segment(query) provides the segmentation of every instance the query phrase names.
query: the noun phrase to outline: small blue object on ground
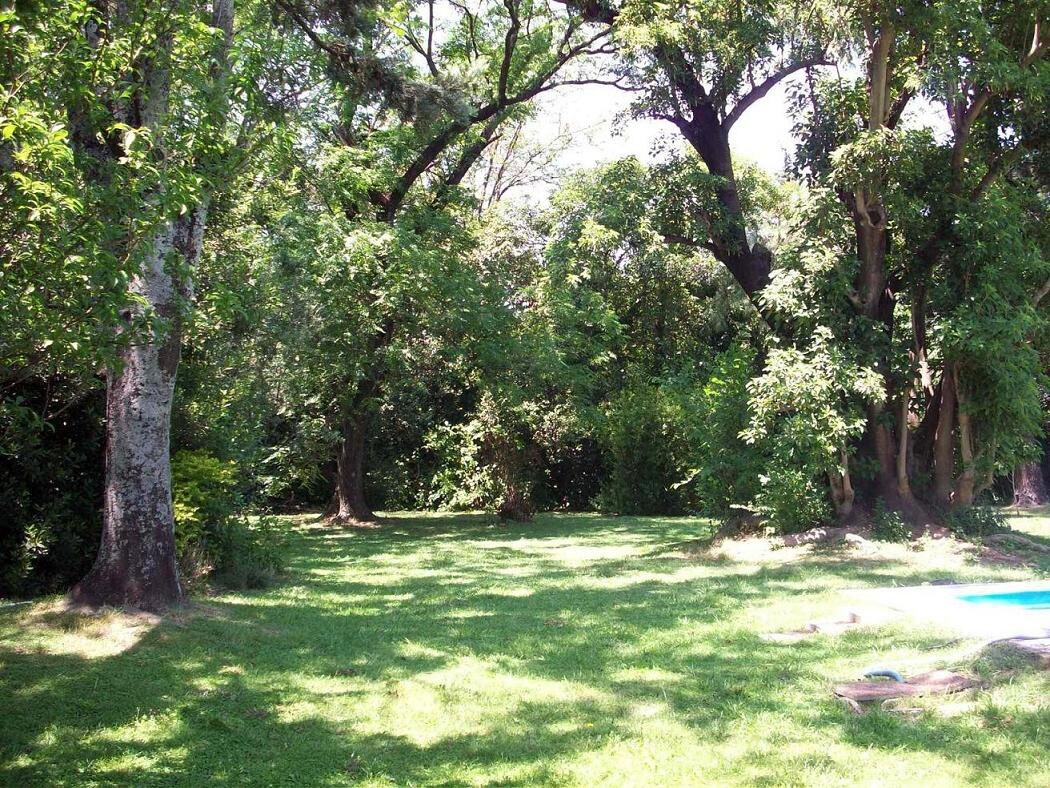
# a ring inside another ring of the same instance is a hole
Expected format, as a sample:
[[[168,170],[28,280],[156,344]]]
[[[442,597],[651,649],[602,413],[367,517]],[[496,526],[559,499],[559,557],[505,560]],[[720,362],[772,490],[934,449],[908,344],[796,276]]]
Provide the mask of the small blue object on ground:
[[[896,671],[887,669],[877,669],[866,672],[863,677],[867,678],[882,677],[889,678],[898,683],[905,683],[904,679],[900,673]]]

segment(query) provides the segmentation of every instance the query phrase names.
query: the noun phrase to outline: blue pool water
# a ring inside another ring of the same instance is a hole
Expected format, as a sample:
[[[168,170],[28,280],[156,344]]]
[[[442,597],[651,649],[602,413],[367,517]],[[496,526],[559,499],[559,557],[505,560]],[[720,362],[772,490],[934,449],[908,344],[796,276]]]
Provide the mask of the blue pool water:
[[[1050,609],[1050,590],[1029,590],[1010,593],[993,593],[965,595],[957,597],[962,601],[975,604],[1004,605],[1014,608],[1021,608],[1027,610],[1039,610]]]

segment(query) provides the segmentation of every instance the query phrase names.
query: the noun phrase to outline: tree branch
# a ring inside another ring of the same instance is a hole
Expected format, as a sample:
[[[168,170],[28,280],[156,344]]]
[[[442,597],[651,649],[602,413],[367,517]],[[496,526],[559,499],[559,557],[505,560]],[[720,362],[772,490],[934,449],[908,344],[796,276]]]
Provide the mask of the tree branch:
[[[769,76],[740,99],[726,116],[722,126],[728,131],[750,106],[762,98],[774,87],[785,79],[798,71],[817,66],[828,66],[833,64],[824,58],[814,58],[796,63],[785,67],[775,72]]]
[[[672,233],[660,233],[661,237],[665,243],[673,245],[679,245],[694,248],[702,248],[709,251],[713,254],[717,252],[716,248],[711,242],[698,240],[683,235]]]
[[[497,101],[501,107],[506,105],[510,69],[517,43],[521,25],[518,13],[518,0],[504,0],[504,4],[510,17],[510,22],[505,37],[503,57],[498,78]]]
[[[275,0],[277,6],[284,10],[292,20],[314,44],[332,57],[338,60],[348,59],[350,53],[340,46],[326,41],[312,28],[307,20],[295,6],[288,0]]]
[[[624,82],[625,78],[621,77],[614,80],[610,80],[598,78],[590,78],[568,79],[550,83],[540,89],[537,94],[542,93],[566,86],[595,85],[609,86],[625,92],[638,92],[644,88],[632,86]]]

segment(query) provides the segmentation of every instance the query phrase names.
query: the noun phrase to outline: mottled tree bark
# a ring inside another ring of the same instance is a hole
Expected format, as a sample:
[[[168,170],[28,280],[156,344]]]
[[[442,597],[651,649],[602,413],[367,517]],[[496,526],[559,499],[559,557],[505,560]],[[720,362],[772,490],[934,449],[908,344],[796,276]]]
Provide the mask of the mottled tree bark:
[[[75,604],[124,606],[159,611],[184,601],[176,563],[170,465],[170,421],[175,382],[181,351],[181,309],[192,297],[192,278],[177,279],[174,270],[194,271],[200,257],[208,207],[207,197],[174,220],[162,221],[128,289],[142,301],[133,311],[148,310],[160,320],[157,332],[143,337],[135,336],[121,352],[118,366],[107,371],[107,424],[106,477],[102,538],[99,553],[91,570],[70,593]],[[170,80],[167,65],[173,40],[169,33],[158,37],[158,51],[143,55],[137,70],[142,81],[133,97],[115,100],[113,113],[122,122],[151,129],[159,146],[169,102]],[[213,81],[209,120],[219,126],[224,120],[228,56],[233,27],[233,0],[216,0],[212,4],[212,26],[221,33],[210,72]],[[118,16],[129,13],[126,7],[118,6]],[[184,266],[172,265],[179,256]]]
[[[180,352],[180,335],[176,284],[167,269],[168,260],[175,250],[175,227],[169,224],[155,238],[153,247],[131,285],[131,291],[142,297],[170,324],[162,336],[133,343],[120,354],[121,367],[107,372],[107,422],[106,475],[102,540],[97,560],[88,575],[72,590],[71,599],[77,604],[125,606],[158,611],[183,600],[176,564],[170,476],[169,444],[171,407]]]
[[[1037,462],[1030,462],[1018,466],[1013,473],[1014,506],[1024,508],[1038,507],[1050,503],[1050,496],[1041,465]]]

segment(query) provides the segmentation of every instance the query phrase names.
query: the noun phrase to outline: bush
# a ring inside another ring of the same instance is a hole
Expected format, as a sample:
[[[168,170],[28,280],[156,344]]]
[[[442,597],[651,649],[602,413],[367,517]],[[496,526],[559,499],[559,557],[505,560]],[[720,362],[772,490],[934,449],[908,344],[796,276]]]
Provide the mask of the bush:
[[[215,561],[212,577],[215,581],[229,588],[247,589],[268,587],[274,583],[283,569],[284,555],[287,538],[278,518],[262,517],[251,519],[242,516],[229,519],[214,533]]]
[[[0,403],[0,533],[0,597],[28,597],[64,591],[86,574],[97,554],[101,531],[101,511],[103,495],[104,393],[95,390],[67,407],[61,418],[15,429],[7,417],[13,413],[9,403]],[[34,379],[14,389],[14,396],[22,398],[25,405],[21,410],[40,409],[43,385]]]
[[[441,425],[429,432],[426,449],[438,457],[438,469],[431,479],[429,503],[456,510],[473,509],[494,510],[507,519],[529,520],[536,509],[534,495],[542,474],[542,417],[537,418],[538,403],[518,400],[515,396],[497,392],[484,392],[471,420],[461,425]]]
[[[881,393],[881,379],[874,369],[862,366],[848,353],[850,349],[837,346],[829,329],[817,327],[805,346],[772,348],[767,356],[762,374],[749,383],[751,422],[742,435],[747,442],[770,454],[762,489],[755,497],[755,506],[778,530],[804,530],[829,518],[831,514],[826,475],[838,467],[849,444],[862,434],[865,426],[864,403],[876,401]]]
[[[662,387],[645,383],[633,382],[609,403],[600,439],[605,450],[608,474],[601,488],[597,502],[599,510],[624,514],[677,514],[683,510],[683,497],[678,484],[685,474],[677,461],[683,454],[684,433],[680,408]]]
[[[204,451],[181,451],[172,458],[172,470],[176,544],[182,578],[189,588],[200,587],[208,577],[229,588],[257,588],[271,584],[282,568],[283,539],[276,518],[262,518],[252,521],[238,512],[243,508],[243,499],[237,487],[238,474],[235,463],[221,461]]]
[[[774,456],[770,461],[765,474],[760,477],[761,486],[754,498],[751,507],[765,523],[779,533],[795,533],[807,530],[827,521],[832,516],[826,488],[822,479],[809,468],[792,464],[789,457]]]
[[[765,457],[761,449],[745,443],[740,434],[747,428],[749,419],[747,382],[752,378],[755,355],[751,349],[734,346],[716,356],[709,375],[699,384],[676,384],[673,390],[681,403],[685,416],[684,425],[687,431],[687,467],[694,469],[684,484],[687,508],[712,516],[727,518],[738,516],[741,509],[754,501],[759,492],[759,480],[764,468]]]
[[[1009,530],[1005,517],[1000,509],[989,506],[973,506],[953,510],[945,517],[945,524],[955,535],[967,538],[979,538],[989,535]]]
[[[902,516],[898,511],[887,509],[883,501],[878,498],[873,515],[873,538],[881,541],[900,542],[908,541],[910,537],[910,531]]]
[[[180,451],[173,456],[171,464],[176,543],[180,557],[187,553],[191,546],[209,542],[209,537],[239,510],[241,502],[237,489],[237,472],[235,463],[221,461],[204,451]]]

